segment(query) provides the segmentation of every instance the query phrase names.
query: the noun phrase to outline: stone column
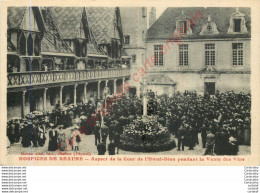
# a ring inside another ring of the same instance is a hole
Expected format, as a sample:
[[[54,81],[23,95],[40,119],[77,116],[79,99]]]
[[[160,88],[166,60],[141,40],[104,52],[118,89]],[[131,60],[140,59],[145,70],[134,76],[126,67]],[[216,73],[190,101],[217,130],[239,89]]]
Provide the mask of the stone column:
[[[84,103],[87,103],[88,102],[87,97],[87,87],[88,83],[85,83],[84,88]]]
[[[76,105],[76,100],[77,98],[76,93],[77,95],[76,91],[78,91],[76,89],[78,85],[79,84],[75,84],[74,87],[74,105]]]
[[[114,79],[113,82],[114,83],[113,88],[113,94],[117,93],[116,92],[116,83],[117,79]]]
[[[125,78],[123,78],[122,81],[122,86],[121,84],[123,93],[121,94],[125,94],[124,83],[125,85]]]
[[[26,117],[25,116],[25,95],[27,91],[23,91],[22,94],[22,118]]]
[[[146,116],[147,114],[147,98],[145,94],[144,93],[143,100],[143,115]]]
[[[97,100],[100,100],[100,85],[101,81],[98,81],[97,84]]]
[[[43,111],[46,112],[47,101],[46,97],[48,88],[44,88],[43,93]]]
[[[63,92],[62,94],[63,88],[65,86],[60,86],[60,96],[59,94],[60,100],[60,107],[64,106],[63,105],[62,98],[63,100]]]

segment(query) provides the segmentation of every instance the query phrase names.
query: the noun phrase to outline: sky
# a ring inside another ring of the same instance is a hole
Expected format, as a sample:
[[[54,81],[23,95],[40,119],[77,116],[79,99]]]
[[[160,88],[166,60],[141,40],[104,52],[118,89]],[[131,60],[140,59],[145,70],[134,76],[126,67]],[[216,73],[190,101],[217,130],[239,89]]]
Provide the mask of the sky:
[[[156,18],[158,19],[163,12],[165,11],[166,7],[158,7],[160,8],[156,8]]]

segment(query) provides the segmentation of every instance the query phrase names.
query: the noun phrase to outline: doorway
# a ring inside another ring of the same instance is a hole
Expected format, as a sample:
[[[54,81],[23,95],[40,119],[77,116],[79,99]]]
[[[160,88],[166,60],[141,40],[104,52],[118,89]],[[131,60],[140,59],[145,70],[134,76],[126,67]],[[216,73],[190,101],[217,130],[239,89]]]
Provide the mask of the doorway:
[[[204,93],[207,94],[211,95],[215,95],[215,82],[205,82],[204,85]]]

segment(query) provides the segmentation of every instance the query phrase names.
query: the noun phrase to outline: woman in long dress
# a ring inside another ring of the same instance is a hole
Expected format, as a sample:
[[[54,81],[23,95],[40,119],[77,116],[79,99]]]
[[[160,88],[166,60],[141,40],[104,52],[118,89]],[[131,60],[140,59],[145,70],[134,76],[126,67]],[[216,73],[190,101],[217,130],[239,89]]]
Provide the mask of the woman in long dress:
[[[39,131],[38,136],[39,134],[38,139],[38,143],[40,147],[43,147],[45,144],[45,139],[46,141],[44,126],[41,126],[39,129]]]
[[[58,147],[59,151],[66,151],[67,146],[66,143],[66,135],[62,128],[64,127],[60,127],[59,133],[58,136]]]
[[[23,126],[22,133],[22,140],[21,142],[23,147],[30,147],[31,145],[31,141],[30,139],[32,134],[31,133],[31,129],[27,122],[25,121]]]
[[[49,131],[49,141],[48,150],[51,151],[56,151],[58,147],[57,138],[58,140],[58,134],[56,130],[55,131],[53,127],[51,131]]]

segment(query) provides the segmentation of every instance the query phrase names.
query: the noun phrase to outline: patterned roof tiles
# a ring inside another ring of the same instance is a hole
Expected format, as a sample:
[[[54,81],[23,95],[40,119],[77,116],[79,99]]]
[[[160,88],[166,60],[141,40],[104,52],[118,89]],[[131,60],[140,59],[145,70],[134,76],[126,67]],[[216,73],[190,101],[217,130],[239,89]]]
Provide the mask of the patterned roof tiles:
[[[61,53],[72,54],[72,52],[71,50],[63,40],[59,33],[59,32],[53,20],[51,12],[47,9],[46,14],[46,20],[45,25],[47,26],[46,31],[42,40],[42,52]]]
[[[23,17],[25,13],[26,9],[26,7],[8,7],[7,24],[9,29],[10,28],[20,28],[21,22],[22,24]]]
[[[80,26],[82,16],[83,8],[84,7],[51,7],[51,11],[54,19],[59,29],[61,34],[64,39],[73,39],[77,37],[77,31]]]
[[[115,38],[120,39],[116,24],[116,8],[114,7],[86,7],[88,22],[90,27],[93,32],[94,36],[99,44],[107,44],[111,42],[111,38]]]

